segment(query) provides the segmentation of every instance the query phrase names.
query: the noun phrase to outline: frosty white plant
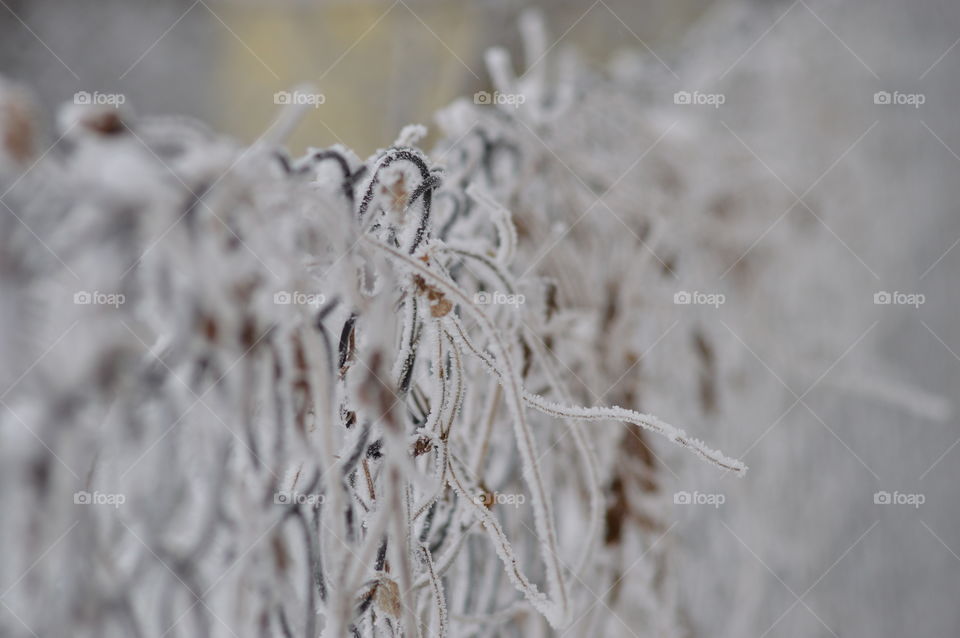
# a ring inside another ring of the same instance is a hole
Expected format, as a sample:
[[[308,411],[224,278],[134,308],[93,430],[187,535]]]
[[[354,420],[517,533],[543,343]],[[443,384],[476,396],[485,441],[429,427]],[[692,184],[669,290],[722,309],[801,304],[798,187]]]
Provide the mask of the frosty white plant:
[[[314,149],[293,160],[278,147],[296,119],[291,105],[255,145],[243,149],[190,121],[134,117],[114,108],[72,107],[61,112],[59,143],[42,155],[33,129],[37,111],[22,90],[2,87],[2,199],[9,212],[0,223],[0,284],[4,293],[0,408],[0,511],[18,513],[0,521],[2,583],[15,583],[0,599],[17,616],[0,616],[10,635],[198,636],[488,635],[570,628],[608,635],[621,629],[615,615],[624,605],[635,608],[650,636],[682,634],[665,521],[657,434],[724,471],[742,476],[747,467],[655,416],[631,409],[652,402],[674,405],[683,422],[715,417],[724,402],[742,399],[723,372],[739,365],[702,307],[690,306],[684,348],[647,349],[669,330],[678,273],[695,278],[735,265],[721,295],[752,287],[777,295],[763,274],[779,256],[805,250],[802,232],[774,250],[749,252],[769,182],[739,164],[745,153],[733,138],[715,139],[712,159],[698,156],[695,112],[673,123],[682,141],[665,142],[655,107],[645,111],[627,63],[613,79],[590,72],[562,53],[555,84],[539,62],[549,49],[542,24],[530,13],[522,19],[528,69],[518,78],[504,52],[494,49],[487,58],[496,91],[524,98],[492,106],[459,101],[437,115],[443,139],[431,154],[417,147],[424,128],[406,127],[394,144],[363,160],[345,148]],[[741,197],[716,172],[730,163],[753,188]],[[72,303],[77,299],[123,298],[122,304]],[[650,168],[633,171],[650,153]]]
[[[747,414],[780,401],[750,371],[754,360],[710,304],[675,304],[678,292],[693,290],[738,304],[749,318],[783,307],[783,322],[811,323],[820,311],[794,291],[832,292],[821,281],[846,276],[805,225],[790,220],[766,238],[771,213],[791,205],[778,182],[729,127],[707,126],[697,108],[666,110],[653,96],[673,89],[637,57],[620,58],[609,75],[589,71],[567,50],[556,56],[556,80],[548,81],[548,39],[535,13],[522,18],[526,66],[521,76],[501,49],[487,55],[496,100],[460,100],[437,114],[441,140],[430,154],[417,146],[426,129],[407,126],[392,145],[363,160],[345,148],[314,149],[293,160],[280,147],[299,115],[293,99],[255,145],[244,149],[189,120],[134,117],[125,110],[77,104],[61,110],[57,142],[44,154],[38,108],[21,88],[0,86],[0,280],[0,512],[2,633],[12,635],[145,636],[310,636],[589,634],[686,635],[684,600],[671,566],[676,553],[665,470],[697,455],[723,475],[745,473],[745,466],[666,422],[631,408],[647,405],[713,440],[726,440],[730,405]],[[755,319],[750,338],[782,354],[792,375],[849,346],[836,331],[796,330],[789,344],[767,321]],[[845,384],[936,417],[945,411],[925,394],[861,376]],[[691,46],[683,77],[720,75],[711,62]]]

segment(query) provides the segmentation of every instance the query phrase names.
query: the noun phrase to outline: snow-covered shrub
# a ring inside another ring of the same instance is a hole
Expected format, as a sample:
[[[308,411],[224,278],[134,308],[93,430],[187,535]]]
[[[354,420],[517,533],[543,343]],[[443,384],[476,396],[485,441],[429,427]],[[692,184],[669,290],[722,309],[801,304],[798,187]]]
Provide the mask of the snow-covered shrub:
[[[254,146],[244,149],[189,120],[136,117],[123,109],[71,106],[60,111],[58,141],[45,153],[36,133],[37,110],[23,90],[5,85],[0,100],[4,214],[0,234],[2,288],[0,450],[0,497],[3,581],[16,583],[1,599],[21,623],[3,626],[10,635],[143,636],[489,635],[566,629],[612,635],[622,632],[621,613],[652,636],[682,635],[681,606],[670,561],[669,497],[660,461],[686,449],[726,473],[743,474],[746,466],[637,407],[649,405],[704,437],[729,402],[766,400],[745,381],[744,354],[713,314],[728,296],[768,309],[788,296],[780,277],[813,241],[808,227],[791,225],[781,241],[753,247],[773,208],[791,205],[779,185],[735,138],[702,127],[702,111],[671,119],[649,101],[636,59],[623,58],[609,76],[585,69],[569,51],[551,59],[557,80],[548,80],[546,35],[535,15],[523,18],[528,70],[519,78],[500,49],[487,56],[498,98],[457,101],[437,115],[442,139],[430,154],[417,147],[424,128],[406,127],[394,144],[363,160],[345,148],[316,149],[292,160],[279,147],[297,114],[291,106]],[[829,350],[819,332],[814,342],[790,344],[786,356],[806,362]],[[653,348],[675,326],[681,305],[686,348]]]

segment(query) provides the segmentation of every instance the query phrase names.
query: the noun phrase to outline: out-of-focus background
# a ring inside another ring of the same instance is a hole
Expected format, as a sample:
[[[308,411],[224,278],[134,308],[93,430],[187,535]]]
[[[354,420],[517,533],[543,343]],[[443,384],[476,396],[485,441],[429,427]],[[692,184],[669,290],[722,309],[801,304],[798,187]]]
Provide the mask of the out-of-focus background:
[[[367,154],[392,140],[399,127],[415,121],[429,123],[434,111],[455,98],[490,86],[481,55],[494,43],[520,51],[515,19],[530,2],[357,1],[349,2],[187,0],[78,3],[9,0],[0,18],[4,27],[0,50],[6,74],[29,81],[45,102],[71,99],[76,90],[124,93],[133,107],[150,114],[178,114],[199,117],[216,128],[250,143],[266,128],[275,112],[272,94],[305,81],[313,82],[326,97],[323,107],[305,121],[291,144],[322,146],[340,142]],[[675,2],[626,2],[613,0],[601,3],[568,2],[552,2],[545,6],[553,33],[595,60],[604,60],[619,49],[640,47],[639,37],[655,49],[679,38],[684,28],[710,4],[691,0]]]
[[[947,0],[830,2],[812,0],[722,3],[693,0],[586,0],[542,4],[556,48],[577,47],[591,64],[604,65],[631,49],[673,89],[709,85],[687,58],[714,58],[717,68],[781,69],[809,82],[775,91],[776,82],[761,82],[753,93],[749,73],[710,122],[721,131],[726,126],[772,175],[801,176],[784,186],[815,204],[819,181],[846,179],[871,186],[851,199],[851,205],[875,212],[869,229],[838,229],[835,239],[849,251],[840,266],[875,281],[877,289],[925,294],[923,306],[883,309],[877,320],[838,338],[850,347],[827,353],[825,362],[801,378],[781,378],[777,351],[763,351],[745,331],[725,347],[740,348],[784,402],[776,412],[738,405],[739,421],[713,424],[726,452],[746,459],[753,469],[743,482],[726,477],[713,486],[728,496],[724,507],[676,511],[677,593],[695,636],[951,636],[960,634],[960,506],[955,487],[960,476],[960,409],[941,422],[902,408],[913,399],[883,403],[901,388],[864,388],[854,397],[830,387],[842,359],[845,386],[856,385],[858,361],[867,374],[878,364],[860,354],[861,338],[882,354],[881,363],[904,385],[954,400],[960,377],[960,325],[956,322],[960,263],[960,127],[955,109],[960,100],[960,4]],[[432,113],[455,97],[491,88],[482,53],[493,44],[522,52],[515,19],[531,3],[517,1],[251,2],[206,0],[104,0],[97,2],[3,0],[0,7],[0,72],[33,88],[45,106],[70,101],[76,91],[122,93],[136,113],[192,115],[248,144],[259,137],[276,112],[272,94],[311,81],[325,97],[291,136],[292,151],[340,142],[364,155],[390,143],[405,123],[431,124]],[[700,41],[702,19],[728,4],[746,8],[764,28],[712,30],[709,42]],[[879,105],[873,95],[883,91],[925,96],[922,105]],[[875,493],[923,495],[923,505],[883,506]],[[835,316],[828,307],[807,326],[812,331],[828,331]],[[804,326],[765,326],[789,343]],[[707,480],[681,473],[676,490]],[[858,160],[855,176],[844,172],[844,162],[855,155]],[[814,92],[800,104],[789,97]]]

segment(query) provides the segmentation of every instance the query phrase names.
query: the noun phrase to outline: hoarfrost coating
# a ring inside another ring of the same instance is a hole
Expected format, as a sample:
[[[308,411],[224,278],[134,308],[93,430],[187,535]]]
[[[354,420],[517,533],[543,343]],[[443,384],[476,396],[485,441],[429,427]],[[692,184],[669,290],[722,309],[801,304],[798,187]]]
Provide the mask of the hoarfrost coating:
[[[438,143],[430,153],[418,146],[428,131],[420,125],[404,127],[393,144],[364,159],[340,145],[291,158],[279,145],[301,114],[322,109],[327,97],[310,86],[273,94],[280,116],[257,144],[245,148],[190,120],[133,116],[123,94],[83,93],[60,110],[55,144],[26,124],[42,116],[26,90],[6,84],[0,89],[3,199],[11,214],[0,221],[3,295],[0,436],[3,516],[0,526],[5,551],[2,631],[16,635],[198,636],[493,635],[499,632],[618,635],[628,625],[658,636],[685,636],[692,622],[675,564],[687,556],[670,519],[677,508],[694,517],[739,516],[745,488],[676,490],[670,479],[712,471],[711,482],[747,472],[743,459],[726,454],[742,418],[782,399],[757,378],[755,343],[771,344],[777,379],[801,405],[793,381],[838,365],[852,327],[880,305],[923,305],[894,294],[859,306],[845,294],[866,274],[836,267],[849,254],[793,219],[760,243],[776,212],[800,201],[731,128],[708,127],[705,118],[724,117],[735,93],[676,89],[651,102],[648,60],[626,53],[607,74],[591,71],[570,51],[553,52],[540,18],[529,12],[521,17],[526,67],[521,75],[502,48],[486,55],[494,89],[460,99],[437,114]],[[945,402],[887,378],[850,374],[853,389],[927,416],[944,418]],[[789,331],[799,337],[785,343],[777,331],[812,322],[820,312],[801,291],[850,309],[831,331]],[[876,490],[874,505],[927,506],[925,493]],[[690,77],[716,70],[705,47],[690,47]],[[846,206],[856,190],[840,187],[826,198],[830,206]],[[751,330],[742,336],[725,321],[740,310]],[[722,609],[709,624],[736,623],[741,616]],[[744,66],[743,81],[779,72]],[[750,42],[766,27],[749,24]]]

